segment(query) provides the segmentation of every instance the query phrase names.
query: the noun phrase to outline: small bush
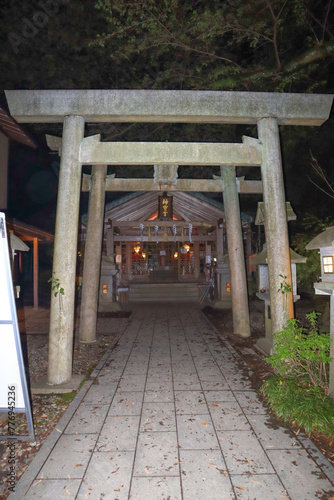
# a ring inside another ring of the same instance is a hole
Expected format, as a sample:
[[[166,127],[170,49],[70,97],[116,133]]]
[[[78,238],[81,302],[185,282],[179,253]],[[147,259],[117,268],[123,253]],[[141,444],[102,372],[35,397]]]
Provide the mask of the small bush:
[[[314,312],[306,315],[310,326],[307,332],[296,319],[289,320],[285,328],[275,334],[275,353],[265,360],[274,368],[276,374],[262,384],[261,391],[276,414],[286,422],[296,424],[299,428],[303,427],[308,434],[315,431],[329,437],[334,438],[334,399],[328,395],[328,365],[331,360],[330,353],[330,334],[319,334],[317,328],[317,314]]]
[[[281,376],[273,376],[269,380],[265,381],[261,388],[262,393],[277,416],[287,423],[294,424],[300,428],[303,427],[308,435],[315,431],[327,437],[334,438],[334,401],[330,396],[326,395],[323,389],[319,387],[311,386],[307,387],[299,385],[298,381],[290,378],[282,380]]]
[[[317,327],[317,313],[313,312],[306,315],[310,326],[308,330],[301,326],[297,319],[292,319],[288,321],[286,327],[276,333],[274,337],[275,345],[275,353],[269,358],[265,360],[274,368],[275,372],[285,378],[287,377],[298,379],[300,384],[310,384],[316,387],[321,387],[326,393],[328,390],[328,365],[331,361],[330,354],[330,334],[319,334]]]

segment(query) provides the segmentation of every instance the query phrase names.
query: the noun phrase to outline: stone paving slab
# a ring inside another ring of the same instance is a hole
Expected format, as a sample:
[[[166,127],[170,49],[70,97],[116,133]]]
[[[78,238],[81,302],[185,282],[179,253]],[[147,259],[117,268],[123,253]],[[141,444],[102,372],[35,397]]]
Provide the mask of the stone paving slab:
[[[179,477],[176,476],[172,477],[158,477],[154,478],[140,477],[134,477],[132,481],[132,485],[129,498],[132,500],[150,500],[165,499],[182,500],[181,486]]]
[[[175,391],[175,405],[177,415],[196,415],[207,414],[209,413],[208,408],[203,391]]]
[[[134,466],[134,476],[179,476],[178,442],[176,432],[147,432],[139,434],[136,454],[136,458]]]
[[[77,494],[81,484],[81,479],[71,479],[59,480],[52,479],[48,480],[37,480],[31,487],[29,491],[24,497],[29,500],[42,499],[46,499],[45,493],[47,492],[49,498],[56,498],[62,500],[68,499],[73,500],[77,498]]]
[[[286,488],[291,498],[298,500],[313,500],[316,498],[326,498],[326,496],[321,497],[321,491],[328,491],[328,498],[334,497],[334,490],[333,486],[320,470],[315,467],[314,462],[305,450],[268,450],[267,454]]]
[[[200,311],[189,306],[171,306],[139,307],[127,322],[122,324],[123,332],[116,345],[105,354],[33,461],[17,486],[17,492],[8,498],[54,498],[130,500],[221,500],[274,500],[284,498],[292,500],[325,499],[334,497],[334,469],[309,439],[302,435],[296,436],[283,426],[275,425],[258,395],[252,387],[248,367],[228,343],[224,342]]]
[[[274,470],[266,454],[253,431],[226,431],[224,432],[219,432],[219,442],[226,461],[228,470],[232,474],[257,474],[274,473]]]
[[[246,416],[256,414],[266,414],[267,410],[259,398],[255,391],[235,391],[234,394],[239,404],[243,411]]]
[[[289,449],[300,448],[301,446],[300,442],[295,437],[291,430],[283,428],[277,427],[276,423],[272,423],[272,418],[268,415],[250,415],[248,418],[249,422],[256,434],[259,441],[264,449]]]
[[[202,450],[181,450],[180,455],[183,491],[183,496],[184,500],[201,499],[219,500],[226,499],[234,499],[235,497],[232,486],[222,454],[217,450],[212,451]]]
[[[117,383],[104,384],[102,385],[98,384],[93,384],[85,396],[83,403],[90,404],[97,404],[95,405],[103,404],[110,405],[110,401],[113,397],[116,391],[117,387]]]
[[[76,434],[81,433],[89,434],[99,433],[102,426],[108,410],[108,405],[101,405],[83,404],[79,406],[79,407],[66,428],[64,434]]]
[[[193,415],[192,416],[186,415],[177,416],[178,436],[180,447],[186,449],[219,449],[219,445],[213,424],[210,415]]]
[[[110,451],[134,451],[136,447],[139,423],[140,421],[140,416],[126,416],[122,415],[120,416],[111,416],[107,417],[104,423],[98,440],[96,444],[96,449],[103,452]]]
[[[145,392],[144,401],[147,402],[155,402],[159,403],[164,402],[169,402],[173,400],[173,391],[170,389],[166,389],[162,390],[146,390]]]
[[[123,500],[128,499],[134,456],[134,452],[108,452],[102,453],[97,452],[93,453],[86,473],[81,485],[77,498],[78,500],[97,499]],[[57,498],[56,496],[51,498]]]
[[[133,392],[126,391],[122,391],[120,388],[116,393],[113,400],[108,412],[108,416],[133,415],[141,415],[144,393],[145,392],[131,391]]]
[[[236,431],[249,430],[250,426],[249,422],[247,418],[243,412],[240,406],[237,402],[229,401],[221,401],[223,402],[210,403],[209,408],[215,427],[216,431]]]
[[[172,431],[176,431],[175,412],[175,406],[174,402],[144,402],[142,412],[142,417],[141,421],[140,432],[151,432]]]
[[[208,390],[205,392],[207,403],[214,402],[226,402],[224,401],[231,402],[236,402],[236,398],[231,390],[227,390],[221,389],[223,390]]]
[[[83,434],[67,435],[63,434],[60,438],[41,470],[38,479],[69,479],[67,478],[78,479],[83,478],[87,466],[95,446],[98,435],[96,434]]]
[[[232,475],[231,478],[237,498],[239,500],[248,500],[252,499],[259,500],[280,500],[290,498],[290,497],[276,474],[261,474],[259,475],[254,474],[250,475]]]

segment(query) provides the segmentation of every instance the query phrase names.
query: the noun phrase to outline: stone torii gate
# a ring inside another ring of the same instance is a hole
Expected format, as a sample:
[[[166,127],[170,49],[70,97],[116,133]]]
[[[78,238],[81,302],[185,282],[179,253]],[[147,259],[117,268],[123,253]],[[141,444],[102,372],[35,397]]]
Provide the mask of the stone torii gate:
[[[171,153],[166,143],[130,143],[135,152],[122,151],[114,151],[119,147],[125,146],[125,143],[100,143],[100,134],[86,138],[84,143],[86,158],[82,164],[93,164],[91,176],[84,174],[82,191],[90,191],[83,277],[80,319],[80,342],[91,343],[96,341],[96,326],[98,302],[99,271],[101,262],[101,248],[105,191],[156,191],[217,192],[224,193],[224,202],[227,238],[230,259],[234,333],[245,338],[250,336],[247,284],[242,229],[238,193],[262,193],[262,181],[247,181],[235,177],[235,166],[222,166],[221,176],[214,176],[214,180],[202,179],[177,179],[178,166],[172,163],[155,165],[154,179],[131,179],[115,178],[115,174],[106,177],[106,168],[108,164],[121,165],[125,162],[143,165],[154,164],[156,156],[152,155],[150,145],[160,150],[166,157],[171,159]],[[189,158],[190,151],[184,151],[184,165],[189,161],[193,164],[205,166],[214,164],[217,160],[212,145],[200,144],[201,151]],[[242,156],[239,149],[236,159],[246,165],[260,166],[261,158],[256,149],[259,140],[243,136],[243,143],[255,146],[250,157]],[[50,149],[61,152],[62,138],[46,135],[47,143]],[[223,229],[217,226],[217,251],[223,254]],[[97,144],[103,145],[103,150],[96,159],[96,152],[88,151]],[[107,245],[112,253],[113,238],[109,229],[107,236]],[[146,151],[138,158],[133,155],[140,150],[144,147]],[[226,144],[224,148],[227,157],[231,148]],[[179,147],[187,146],[190,150],[190,144],[177,143]],[[218,157],[222,160],[224,155]],[[218,263],[218,274],[220,268]]]
[[[239,92],[185,91],[117,90],[30,90],[24,91],[5,91],[11,114],[19,123],[48,123],[63,122],[63,127],[53,270],[65,292],[61,309],[58,299],[52,296],[51,305],[48,382],[55,385],[68,382],[72,375],[72,358],[75,278],[81,170],[81,165],[143,164],[220,165],[224,186],[233,186],[224,202],[237,210],[234,166],[261,166],[271,301],[272,328],[274,332],[281,328],[293,314],[293,305],[291,292],[287,297],[287,307],[283,307],[283,296],[277,293],[282,275],[287,276],[286,282],[291,285],[291,275],[282,165],[279,141],[279,125],[320,125],[328,118],[333,98],[329,95]],[[241,124],[257,124],[259,141],[247,140],[242,144],[169,143],[102,143],[95,137],[84,138],[84,122],[167,122]],[[268,352],[272,344],[272,337],[266,339],[263,346]],[[245,302],[244,298],[238,306],[245,312]],[[236,271],[231,263],[231,280]],[[247,314],[243,313],[243,323],[247,322]],[[239,255],[234,262],[238,263]]]

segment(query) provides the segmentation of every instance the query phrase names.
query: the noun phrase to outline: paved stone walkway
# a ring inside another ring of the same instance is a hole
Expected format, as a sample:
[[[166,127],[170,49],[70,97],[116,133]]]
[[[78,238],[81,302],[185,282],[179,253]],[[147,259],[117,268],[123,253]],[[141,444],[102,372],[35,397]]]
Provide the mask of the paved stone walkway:
[[[329,499],[334,496],[334,470],[306,437],[296,437],[283,427],[272,427],[267,411],[252,388],[247,375],[247,369],[233,349],[219,338],[198,309],[154,306],[137,310],[131,317],[127,327],[112,352],[105,355],[92,375],[91,380],[85,384],[18,484],[17,493],[8,498],[45,499],[69,499],[212,500],[238,499],[273,500],[285,498],[299,500]]]

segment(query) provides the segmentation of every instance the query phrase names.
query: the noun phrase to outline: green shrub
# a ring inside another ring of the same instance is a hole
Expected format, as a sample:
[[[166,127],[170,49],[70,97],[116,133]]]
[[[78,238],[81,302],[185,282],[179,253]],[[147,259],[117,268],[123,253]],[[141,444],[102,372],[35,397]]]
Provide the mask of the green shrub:
[[[290,378],[284,379],[277,375],[265,381],[261,388],[262,393],[277,416],[287,423],[294,424],[301,428],[302,426],[307,434],[315,431],[327,437],[334,438],[334,400],[329,396],[325,394],[324,390],[320,387],[316,387],[311,385],[307,387],[299,385],[298,380]]]
[[[330,334],[319,334],[317,327],[317,313],[313,312],[306,315],[310,326],[308,330],[301,326],[299,321],[295,319],[290,319],[285,327],[274,335],[275,351],[273,355],[266,360],[281,377],[298,379],[300,385],[306,385],[310,384],[316,387],[321,387],[324,391],[328,391],[328,374],[327,376],[328,365],[331,360],[330,355]]]
[[[288,320],[286,327],[276,333],[274,337],[275,343],[275,351],[273,355],[265,360],[274,368],[276,374],[262,384],[261,391],[276,414],[286,422],[296,424],[299,428],[303,427],[308,434],[315,431],[329,437],[334,438],[334,399],[328,395],[328,365],[331,360],[330,355],[330,334],[319,334],[317,328],[317,313],[314,312],[306,315],[310,325],[307,331],[296,319]]]

